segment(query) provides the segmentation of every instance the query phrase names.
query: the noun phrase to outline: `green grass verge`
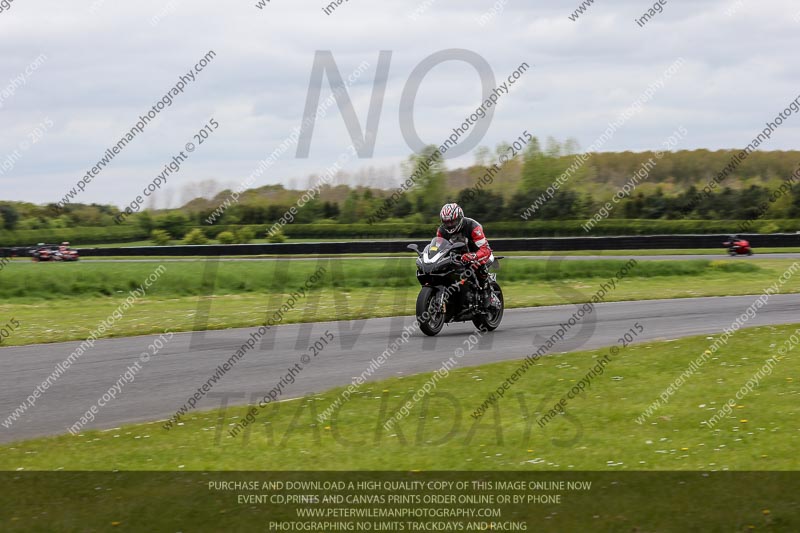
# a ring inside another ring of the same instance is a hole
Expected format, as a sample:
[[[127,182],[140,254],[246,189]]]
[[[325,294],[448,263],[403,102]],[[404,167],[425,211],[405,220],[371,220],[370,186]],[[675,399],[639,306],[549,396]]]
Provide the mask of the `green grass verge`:
[[[210,302],[202,295],[203,263],[172,263],[147,296],[136,302],[104,337],[117,337],[162,332],[166,327],[174,331],[244,327],[259,325],[287,299],[289,290],[295,290],[317,266],[316,261],[276,263],[221,262],[207,320],[198,320],[198,312]],[[106,264],[44,264],[33,267],[11,264],[0,275],[0,322],[5,323],[14,318],[22,325],[1,343],[7,346],[84,339],[123,302],[128,292],[158,266],[152,263]],[[383,274],[381,267],[386,261],[339,261],[328,263],[330,269],[341,267],[343,275],[336,280],[330,275],[285,317],[283,323],[355,319],[413,314],[418,287],[409,259],[391,260],[398,268]],[[770,285],[794,262],[787,260],[748,262],[694,260],[666,262],[640,262],[605,300],[615,301],[757,294]],[[542,260],[509,261],[498,274],[509,308],[588,302],[600,283],[612,276],[624,262],[610,260],[563,262],[559,270],[548,273]],[[781,288],[784,293],[800,293],[800,282],[792,279]],[[276,276],[276,268],[283,269],[289,281],[281,282]]]
[[[449,375],[440,379],[433,394],[413,405],[409,415],[389,431],[381,427],[432,375],[423,374],[365,384],[328,422],[318,423],[316,418],[341,394],[341,388],[268,406],[259,415],[251,431],[231,438],[227,431],[245,415],[245,406],[190,414],[181,425],[166,431],[160,422],[19,442],[0,447],[0,470],[394,470],[564,470],[587,471],[658,470],[796,470],[795,452],[800,444],[797,397],[800,392],[800,362],[796,349],[781,357],[776,352],[797,329],[797,325],[742,329],[675,392],[668,402],[641,425],[635,420],[714,340],[704,336],[664,342],[635,343],[611,356],[603,374],[595,377],[587,391],[566,403],[567,416],[559,415],[541,429],[536,421],[594,367],[600,358],[612,353],[609,348],[540,358],[485,416],[476,421],[470,415],[520,364],[519,360],[469,368],[469,352]],[[711,428],[704,425],[773,355],[777,361],[755,389],[737,402],[731,414]]]
[[[390,258],[386,259],[320,260],[285,262],[223,262],[203,261],[165,264],[164,271],[148,290],[149,295],[155,297],[179,297],[206,294],[206,279],[214,282],[214,294],[219,295],[269,293],[301,286],[320,266],[328,270],[314,288],[336,288],[342,290],[375,287],[417,287],[413,258]],[[125,294],[137,288],[157,267],[152,263],[43,263],[35,265],[9,263],[1,273],[0,300],[51,300]],[[534,260],[516,261],[503,261],[499,277],[506,283],[530,283],[611,277],[625,263],[620,260],[592,260],[555,263]],[[693,277],[716,273],[733,274],[752,274],[763,270],[762,264],[749,261],[738,261],[697,259],[685,261],[643,261],[634,268],[632,274],[639,278]]]
[[[140,240],[138,241],[133,241],[113,243],[88,244],[84,246],[75,246],[78,248],[105,248],[128,247],[157,246],[152,240]],[[346,242],[359,242],[365,239],[347,237],[339,238],[290,238],[286,237],[285,243]],[[267,238],[254,238],[247,244],[266,244],[271,243]],[[382,241],[390,241],[397,240],[397,238],[369,238],[369,242]],[[168,246],[176,246],[186,244],[181,240],[172,240],[168,242]],[[221,244],[218,239],[209,238],[207,244]],[[409,239],[412,240],[420,240],[418,239]]]

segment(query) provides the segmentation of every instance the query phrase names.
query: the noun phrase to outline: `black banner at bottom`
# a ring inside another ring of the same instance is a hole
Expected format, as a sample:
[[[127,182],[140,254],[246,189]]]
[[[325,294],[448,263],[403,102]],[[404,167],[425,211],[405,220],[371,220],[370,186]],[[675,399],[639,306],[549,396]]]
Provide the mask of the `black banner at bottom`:
[[[413,532],[524,531],[546,532],[603,531],[671,532],[800,531],[800,472],[784,472],[286,472],[6,472],[0,473],[0,531],[144,531],[153,532],[228,531],[324,532],[355,531]]]

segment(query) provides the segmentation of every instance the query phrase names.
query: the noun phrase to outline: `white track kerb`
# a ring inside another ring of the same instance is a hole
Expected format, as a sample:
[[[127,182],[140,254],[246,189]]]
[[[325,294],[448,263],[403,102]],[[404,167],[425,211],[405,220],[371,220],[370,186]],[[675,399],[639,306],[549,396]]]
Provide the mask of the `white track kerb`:
[[[635,420],[637,424],[641,425],[659,409],[667,404],[671,398],[685,382],[721,348],[727,344],[730,338],[750,320],[754,318],[759,310],[767,304],[771,295],[780,293],[780,288],[791,279],[794,274],[800,270],[800,263],[794,262],[771,286],[763,290],[762,294],[737,318],[723,332],[701,355],[691,362],[687,368],[665,389],[661,393],[658,398],[647,407]]]
[[[63,375],[90,348],[94,346],[95,341],[107,331],[111,330],[116,322],[122,319],[125,313],[140,299],[145,296],[147,291],[161,276],[168,269],[163,265],[159,265],[144,281],[139,288],[129,292],[129,296],[105,319],[101,321],[85,340],[62,362],[57,365],[49,376],[40,384],[35,387],[30,395],[1,424],[8,430],[29,408],[33,408],[36,403],[44,394],[46,390],[55,384],[59,377]]]

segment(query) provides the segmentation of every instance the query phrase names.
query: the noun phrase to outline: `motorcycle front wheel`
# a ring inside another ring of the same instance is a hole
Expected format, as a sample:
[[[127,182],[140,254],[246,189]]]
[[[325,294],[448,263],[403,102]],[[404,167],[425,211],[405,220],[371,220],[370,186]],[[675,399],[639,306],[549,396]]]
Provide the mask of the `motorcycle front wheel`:
[[[416,315],[421,331],[428,336],[435,336],[441,331],[445,322],[445,316],[441,309],[436,309],[436,298],[437,290],[428,286],[421,287],[416,304]]]

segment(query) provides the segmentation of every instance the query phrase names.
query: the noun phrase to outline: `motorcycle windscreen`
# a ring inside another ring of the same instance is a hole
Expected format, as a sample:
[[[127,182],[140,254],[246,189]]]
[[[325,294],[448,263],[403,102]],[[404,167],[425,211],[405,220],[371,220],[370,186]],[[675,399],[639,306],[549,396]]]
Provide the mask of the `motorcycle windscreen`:
[[[431,258],[437,254],[442,253],[446,253],[447,251],[452,245],[448,240],[442,237],[438,236],[434,237],[426,248],[427,253],[429,258]]]

